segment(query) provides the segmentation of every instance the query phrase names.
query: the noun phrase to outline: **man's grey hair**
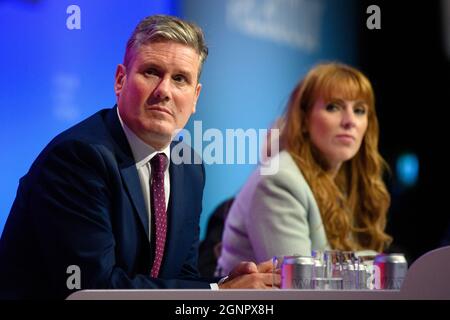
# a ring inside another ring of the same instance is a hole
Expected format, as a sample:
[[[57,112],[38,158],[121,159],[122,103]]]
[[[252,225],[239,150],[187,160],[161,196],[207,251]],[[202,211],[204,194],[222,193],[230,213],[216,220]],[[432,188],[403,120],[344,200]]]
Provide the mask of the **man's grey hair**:
[[[148,43],[163,41],[172,41],[183,44],[193,48],[200,55],[200,64],[198,73],[198,77],[200,77],[202,66],[208,54],[208,49],[205,42],[203,31],[196,24],[182,20],[176,17],[165,15],[154,15],[145,18],[138,24],[129,39],[127,45],[124,60],[124,64],[127,69],[136,50],[141,46]]]

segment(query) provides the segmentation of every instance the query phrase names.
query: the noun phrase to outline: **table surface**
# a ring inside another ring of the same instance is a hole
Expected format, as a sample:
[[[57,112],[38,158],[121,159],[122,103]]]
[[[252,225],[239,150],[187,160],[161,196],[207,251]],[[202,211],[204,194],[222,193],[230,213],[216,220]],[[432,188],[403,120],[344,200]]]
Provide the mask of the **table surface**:
[[[124,300],[394,300],[421,299],[450,300],[450,245],[428,252],[413,263],[409,269],[400,290],[297,290],[287,289],[261,290],[168,290],[81,290],[70,295],[67,300]]]

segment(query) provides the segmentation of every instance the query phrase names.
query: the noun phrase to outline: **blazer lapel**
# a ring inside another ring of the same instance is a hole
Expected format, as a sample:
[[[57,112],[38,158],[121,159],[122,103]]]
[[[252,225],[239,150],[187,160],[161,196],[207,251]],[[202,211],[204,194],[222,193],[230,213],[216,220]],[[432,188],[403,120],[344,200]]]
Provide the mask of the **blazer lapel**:
[[[126,187],[128,194],[136,210],[148,238],[149,234],[149,221],[143,193],[141,187],[139,178],[132,152],[117,115],[117,106],[113,107],[107,115],[106,121],[114,141],[116,144],[116,155],[118,163],[125,187]]]
[[[143,193],[137,171],[134,162],[133,165],[126,167],[121,167],[120,171],[122,175],[123,181],[127,189],[129,195],[137,212],[142,223],[148,238],[149,234],[149,221]]]

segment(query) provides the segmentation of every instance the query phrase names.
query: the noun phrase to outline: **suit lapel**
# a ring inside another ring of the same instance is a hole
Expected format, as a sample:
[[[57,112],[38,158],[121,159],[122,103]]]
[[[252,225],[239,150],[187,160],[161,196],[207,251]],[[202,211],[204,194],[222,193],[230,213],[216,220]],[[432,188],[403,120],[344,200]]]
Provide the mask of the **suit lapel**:
[[[121,125],[117,115],[117,105],[107,113],[106,122],[113,138],[113,140],[116,144],[116,155],[122,178],[128,194],[136,210],[148,238],[149,234],[149,221],[146,207],[144,197],[135,163],[130,146]]]
[[[145,230],[148,239],[149,233],[149,221],[146,207],[143,193],[135,164],[131,165],[133,166],[123,167],[120,170],[122,175],[123,181],[127,189],[129,195],[137,212]]]

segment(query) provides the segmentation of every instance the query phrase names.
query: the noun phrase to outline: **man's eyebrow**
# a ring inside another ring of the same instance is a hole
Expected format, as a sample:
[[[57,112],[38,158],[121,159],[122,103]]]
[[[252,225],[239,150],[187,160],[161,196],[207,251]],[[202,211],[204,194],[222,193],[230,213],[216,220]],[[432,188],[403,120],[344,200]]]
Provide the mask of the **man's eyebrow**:
[[[173,73],[178,74],[180,74],[188,76],[190,76],[192,73],[184,69],[174,69],[177,70]]]
[[[174,69],[173,75],[174,74],[180,74],[190,79],[193,78],[195,78],[194,72],[183,68],[178,68],[180,69]],[[157,70],[158,71],[164,71],[164,67],[163,69],[159,64],[152,61],[148,61],[143,63],[142,66],[143,69],[153,68]]]
[[[148,62],[142,63],[140,69],[141,67],[141,70],[154,69],[159,72],[161,72],[163,69],[156,63],[150,61]]]
[[[149,62],[144,62],[143,61],[142,66],[146,68],[148,67],[152,67],[156,68],[161,69],[160,65],[159,64],[152,61],[147,61]]]
[[[186,80],[192,81],[196,78],[195,73],[196,72],[185,70],[187,69],[177,69],[177,71],[173,73],[182,75],[188,79]]]

